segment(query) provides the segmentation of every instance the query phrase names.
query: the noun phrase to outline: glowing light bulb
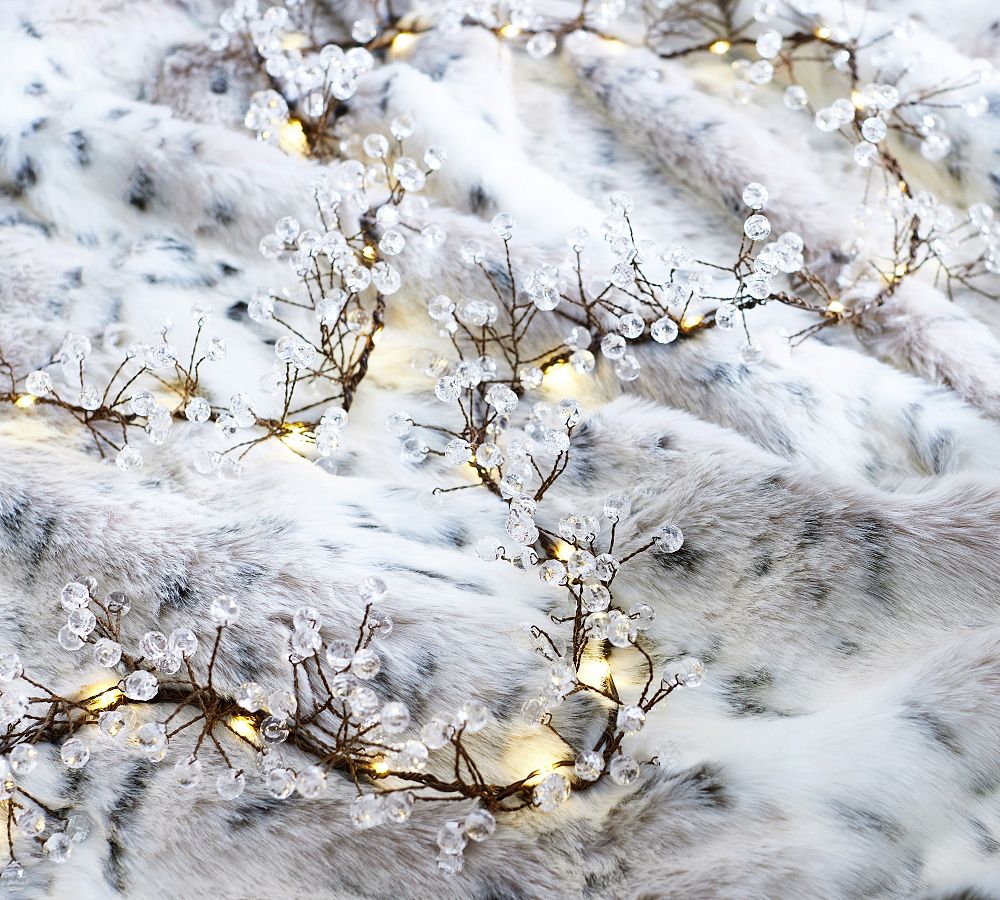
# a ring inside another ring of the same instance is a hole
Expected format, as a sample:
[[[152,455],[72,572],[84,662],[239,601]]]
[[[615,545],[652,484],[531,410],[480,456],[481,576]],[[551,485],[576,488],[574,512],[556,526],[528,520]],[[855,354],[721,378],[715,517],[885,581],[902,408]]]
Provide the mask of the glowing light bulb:
[[[607,659],[601,656],[584,657],[581,662],[577,676],[579,681],[593,687],[602,687],[611,673],[611,666]]]
[[[231,730],[244,739],[256,745],[258,744],[258,736],[256,728],[256,720],[250,716],[233,716],[228,723]]]
[[[564,562],[569,560],[575,549],[572,545],[564,541],[558,541],[553,552],[556,557]]]
[[[521,32],[521,28],[509,23],[501,27],[499,31],[500,36],[506,39],[510,39],[518,36]]]
[[[32,407],[36,403],[36,399],[33,395],[25,394],[18,397],[15,401],[15,405],[20,408],[24,409]]]
[[[304,156],[308,154],[308,142],[301,122],[296,119],[290,119],[280,127],[278,138],[280,148],[293,155]]]
[[[843,303],[836,300],[834,300],[829,303],[827,308],[829,312],[840,315],[839,314],[845,312],[845,307]]]
[[[414,46],[417,41],[417,35],[410,32],[399,32],[393,39],[390,45],[390,51],[392,55],[397,56],[405,55]]]
[[[831,29],[826,26],[819,26],[814,31],[814,35],[821,40],[827,40],[831,37],[832,33]]]
[[[373,260],[376,258],[377,252],[374,246],[368,243],[363,249],[362,254],[367,260]]]
[[[703,321],[704,316],[700,314],[694,314],[683,318],[680,324],[682,330],[687,331],[694,329]]]
[[[306,46],[308,42],[307,36],[303,33],[299,32],[290,32],[283,35],[281,39],[281,45],[284,50],[299,50]]]
[[[379,775],[384,775],[388,773],[390,768],[388,762],[383,758],[379,756],[372,764],[372,770]]]
[[[306,454],[314,445],[314,440],[307,435],[308,427],[303,423],[285,423],[284,425],[286,432],[281,436],[280,440],[293,450],[301,454]]]
[[[107,709],[118,703],[124,696],[123,692],[119,689],[117,681],[107,681],[86,686],[81,690],[80,699],[87,704],[88,708],[94,711],[99,711]]]
[[[545,387],[565,396],[572,393],[578,386],[575,369],[567,362],[560,362],[546,369],[543,378],[543,383]]]
[[[731,48],[731,43],[726,40],[718,40],[709,45],[708,51],[716,55],[725,55]]]

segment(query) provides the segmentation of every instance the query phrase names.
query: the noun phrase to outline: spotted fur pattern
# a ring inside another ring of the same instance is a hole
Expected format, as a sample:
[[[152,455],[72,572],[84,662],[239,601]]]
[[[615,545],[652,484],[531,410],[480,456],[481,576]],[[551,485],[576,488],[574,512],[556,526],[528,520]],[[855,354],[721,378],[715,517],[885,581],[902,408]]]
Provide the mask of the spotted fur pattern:
[[[658,665],[691,653],[709,666],[704,688],[674,696],[636,739],[639,755],[670,738],[680,754],[674,770],[649,770],[629,789],[603,784],[548,816],[522,814],[468,854],[466,873],[448,882],[434,872],[433,835],[455,806],[424,809],[403,829],[353,832],[346,814],[354,786],[336,776],[325,799],[275,801],[254,785],[239,803],[220,802],[209,778],[181,796],[170,771],[94,739],[92,763],[70,774],[46,745],[31,788],[57,806],[72,805],[94,819],[94,834],[62,868],[26,857],[31,897],[602,898],[1000,898],[1000,626],[996,621],[1000,527],[1000,316],[980,297],[948,299],[923,282],[903,291],[856,334],[830,330],[788,356],[776,335],[796,314],[765,309],[752,320],[768,356],[758,368],[741,363],[736,337],[721,332],[638,351],[644,375],[624,391],[606,367],[572,387],[590,413],[546,521],[624,490],[635,498],[623,545],[634,548],[664,518],[680,523],[687,537],[681,552],[640,556],[617,581],[620,600],[656,608],[648,648]],[[486,286],[456,258],[461,239],[489,236],[488,217],[502,209],[517,218],[516,264],[561,258],[563,235],[577,223],[597,232],[609,190],[631,190],[641,233],[722,259],[738,244],[741,185],[755,179],[771,186],[776,223],[803,233],[809,250],[833,266],[849,239],[854,178],[832,147],[782,108],[775,89],[745,109],[725,97],[727,74],[714,59],[666,63],[581,36],[554,59],[532,62],[477,30],[422,37],[410,55],[376,70],[350,105],[359,127],[407,110],[419,121],[418,143],[447,145],[451,159],[430,187],[433,217],[451,236],[441,252],[405,251],[406,288],[393,301],[386,330],[336,460],[316,467],[273,445],[259,450],[239,483],[194,474],[187,458],[206,438],[185,428],[133,478],[100,463],[84,435],[56,415],[5,410],[0,423],[0,644],[18,650],[36,677],[69,691],[101,671],[56,647],[59,586],[82,572],[135,597],[127,639],[193,622],[205,629],[209,598],[224,591],[240,597],[245,615],[216,674],[224,686],[252,679],[275,686],[287,675],[279,650],[297,605],[317,604],[329,636],[352,629],[360,611],[352,585],[376,569],[391,582],[395,629],[378,689],[408,701],[419,721],[477,691],[494,715],[477,745],[492,777],[508,780],[559,749],[519,723],[518,711],[542,675],[506,636],[519,620],[543,621],[560,599],[530,574],[480,563],[471,549],[477,538],[502,530],[503,508],[484,491],[430,496],[448,472],[404,464],[381,423],[400,408],[423,420],[434,415],[425,380],[408,366],[414,351],[437,341],[422,306],[430,294],[478,295]],[[232,358],[205,375],[209,396],[222,401],[270,365],[272,335],[245,316],[250,291],[281,276],[254,248],[281,214],[309,215],[305,186],[317,165],[252,142],[240,122],[256,73],[201,46],[218,4],[203,0],[6,0],[0,19],[0,339],[22,369],[45,364],[68,330],[92,336],[97,366],[109,373],[129,339],[147,338],[161,316],[173,317],[183,344],[192,302],[212,304]],[[903,5],[935,30],[927,48],[939,67],[996,51],[995,9],[965,1],[969,22],[952,10],[913,0]],[[997,200],[995,99],[989,117],[959,135],[958,163],[934,187],[952,201]],[[582,744],[600,731],[600,712],[580,706],[564,732]],[[328,2],[328,13],[349,21],[359,4]],[[623,656],[623,682],[641,677]]]

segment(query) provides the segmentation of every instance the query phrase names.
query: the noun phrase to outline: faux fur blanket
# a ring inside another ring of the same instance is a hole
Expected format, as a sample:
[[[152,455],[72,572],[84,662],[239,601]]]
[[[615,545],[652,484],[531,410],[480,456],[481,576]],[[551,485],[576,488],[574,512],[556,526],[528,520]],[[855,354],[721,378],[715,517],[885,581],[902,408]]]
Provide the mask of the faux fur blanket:
[[[947,293],[920,275],[856,325],[827,329],[789,351],[781,335],[811,324],[805,313],[768,304],[750,319],[763,361],[747,363],[739,329],[635,348],[642,377],[622,383],[605,358],[588,377],[568,370],[558,392],[581,402],[587,424],[545,521],[552,530],[562,512],[600,510],[607,494],[631,494],[636,511],[626,538],[670,520],[684,529],[680,552],[639,556],[615,583],[621,604],[648,603],[657,615],[644,640],[657,666],[691,655],[707,666],[703,686],[674,693],[631,742],[638,759],[671,741],[672,760],[622,787],[607,780],[549,813],[519,812],[466,854],[464,873],[446,879],[435,866],[437,830],[473,804],[422,804],[405,826],[358,831],[351,824],[352,780],[333,777],[323,797],[274,799],[253,774],[242,798],[223,801],[212,777],[181,793],[170,756],[159,765],[93,731],[87,767],[66,769],[56,744],[38,744],[39,765],[23,783],[50,807],[87,815],[93,831],[62,866],[24,847],[24,896],[61,898],[650,897],[716,898],[1000,897],[1000,306],[969,289]],[[0,410],[0,651],[15,650],[34,679],[68,692],[107,673],[57,644],[63,584],[85,575],[132,598],[125,636],[133,647],[149,629],[210,631],[209,602],[220,593],[240,599],[239,651],[220,661],[217,682],[231,692],[248,679],[272,689],[288,678],[287,642],[293,611],[315,605],[331,633],[355,630],[362,608],[354,587],[373,572],[386,578],[395,629],[386,644],[384,699],[406,699],[418,724],[477,695],[492,714],[477,743],[496,778],[508,780],[561,752],[558,741],[519,715],[547,674],[509,635],[519,621],[544,622],[561,600],[535,573],[477,558],[478,539],[503,532],[507,506],[487,491],[431,492],[451,477],[443,462],[408,462],[384,422],[395,411],[433,422],[433,384],[410,360],[442,342],[425,306],[432,295],[481,296],[488,287],[458,251],[472,237],[504,259],[488,222],[501,211],[517,221],[511,248],[517,272],[564,259],[566,234],[580,225],[599,235],[612,190],[631,193],[636,231],[664,246],[686,244],[702,259],[732,259],[740,242],[747,182],[766,184],[776,229],[801,233],[810,258],[837,258],[858,237],[863,178],[838,145],[783,106],[777,85],[742,106],[731,99],[732,69],[711,55],[669,60],[588,34],[574,34],[543,60],[508,47],[487,29],[457,24],[389,52],[345,103],[352,130],[364,136],[403,112],[414,117],[416,145],[447,148],[447,163],[428,180],[426,218],[449,234],[436,251],[409,240],[397,264],[405,276],[334,456],[303,458],[275,440],[249,454],[239,480],[201,473],[191,460],[218,443],[214,427],[177,423],[163,446],[139,439],[144,467],[128,473],[101,459],[86,428],[57,409],[7,405]],[[207,0],[2,0],[0,21],[0,347],[19,372],[48,365],[70,332],[92,341],[92,364],[109,375],[132,340],[151,340],[168,317],[179,348],[193,336],[192,305],[212,307],[208,331],[228,344],[227,359],[204,370],[202,391],[216,404],[243,390],[257,398],[274,360],[274,332],[246,315],[255,288],[281,284],[288,271],[257,248],[281,216],[314,217],[308,184],[324,164],[257,141],[242,122],[252,93],[268,85],[238,57],[208,50],[205,37],[225,6]],[[913,15],[929,79],[997,55],[995,9],[983,0],[912,1],[870,11],[888,20]],[[995,204],[1000,175],[996,93],[986,114],[954,132],[954,162],[933,167],[910,147],[908,161],[943,201]],[[576,706],[565,733],[593,738],[601,717]],[[327,0],[325,12],[348,27],[365,5]],[[622,656],[620,683],[641,679],[643,659]]]

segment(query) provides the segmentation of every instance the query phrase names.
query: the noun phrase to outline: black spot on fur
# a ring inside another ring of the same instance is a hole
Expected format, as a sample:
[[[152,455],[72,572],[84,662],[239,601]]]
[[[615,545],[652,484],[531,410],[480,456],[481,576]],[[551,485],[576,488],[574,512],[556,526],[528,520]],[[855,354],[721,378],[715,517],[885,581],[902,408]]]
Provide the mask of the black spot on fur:
[[[993,837],[988,828],[983,822],[977,819],[972,819],[970,823],[974,832],[977,845],[982,853],[989,855],[995,854],[1000,848],[1000,841]]]
[[[91,160],[87,138],[82,131],[78,129],[69,133],[67,140],[75,159],[80,166],[86,166],[90,164]]]
[[[703,806],[721,809],[728,808],[731,802],[719,773],[714,767],[705,764],[682,773],[677,780],[688,788],[693,788]]]
[[[131,841],[127,833],[129,820],[142,806],[143,799],[155,770],[154,764],[146,760],[140,760],[132,765],[121,780],[118,798],[108,814],[108,856],[104,864],[104,877],[120,893],[125,894],[128,888],[124,858]]]
[[[32,572],[41,565],[55,528],[55,519],[39,514],[32,506],[30,498],[23,495],[16,496],[5,502],[0,502],[0,559],[6,560],[10,564],[26,564]]]
[[[998,900],[997,895],[990,895],[971,888],[968,888],[937,897],[935,900]]]
[[[723,686],[723,697],[732,710],[740,715],[758,715],[771,712],[756,696],[759,692],[772,684],[773,678],[769,672],[762,670],[756,672],[736,675],[726,681]]]
[[[107,114],[107,118],[112,121],[117,120],[129,115],[130,110],[126,108],[111,108]]]
[[[691,546],[687,539],[680,549],[670,554],[655,544],[651,551],[658,562],[666,569],[675,571],[692,572],[700,565],[705,554]]]
[[[229,88],[229,81],[227,73],[222,68],[216,68],[212,70],[210,82],[210,90],[216,94],[226,94]]]
[[[21,26],[24,32],[30,37],[36,39],[41,39],[42,36],[31,22],[26,21],[22,21]]]
[[[902,715],[905,720],[915,724],[932,740],[953,754],[962,755],[961,743],[958,732],[953,728],[935,711],[918,702],[912,702],[907,705]]]
[[[833,801],[831,806],[835,814],[841,819],[849,823],[853,828],[860,829],[876,833],[894,842],[901,840],[904,835],[904,830],[900,823],[885,815],[876,811],[859,807],[840,801]]]
[[[77,267],[66,271],[63,277],[65,285],[69,288],[78,288],[82,286],[83,280],[81,267]]]
[[[852,525],[851,530],[861,546],[861,564],[864,570],[866,593],[886,611],[892,610],[895,605],[892,589],[891,564],[892,555],[890,550],[891,534],[888,524],[874,515],[866,515],[858,518]]]
[[[33,81],[26,85],[24,89],[24,93],[30,96],[40,96],[47,93],[47,89],[44,83],[39,81]]]
[[[127,197],[129,204],[141,211],[147,211],[152,200],[155,195],[155,188],[151,177],[142,163],[136,165],[129,177],[127,189]]]
[[[473,213],[484,213],[490,210],[495,203],[494,199],[487,194],[482,186],[478,185],[474,185],[469,192],[469,200],[470,208]]]
[[[215,201],[209,211],[209,215],[217,222],[221,225],[226,226],[232,224],[235,219],[235,210],[233,205],[229,200],[220,199]]]
[[[248,320],[248,304],[244,301],[237,301],[228,308],[226,312],[226,317],[231,320],[240,322]]]

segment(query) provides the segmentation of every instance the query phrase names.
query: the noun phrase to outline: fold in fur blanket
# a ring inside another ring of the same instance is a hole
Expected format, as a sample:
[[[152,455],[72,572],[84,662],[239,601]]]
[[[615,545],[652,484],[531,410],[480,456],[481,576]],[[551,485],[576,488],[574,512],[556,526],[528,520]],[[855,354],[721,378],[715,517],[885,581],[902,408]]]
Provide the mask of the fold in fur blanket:
[[[435,835],[457,804],[422,804],[406,827],[352,828],[350,779],[333,777],[323,798],[274,800],[253,777],[240,800],[225,802],[213,790],[218,762],[192,791],[177,790],[171,757],[158,766],[94,733],[89,766],[66,770],[56,744],[42,744],[27,786],[50,806],[87,814],[94,829],[64,866],[24,849],[27,897],[657,897],[710,898],[1000,897],[1000,343],[1000,307],[968,290],[951,299],[921,276],[855,327],[830,328],[788,353],[779,334],[810,322],[789,308],[756,310],[750,322],[766,356],[758,366],[742,362],[738,334],[714,329],[667,346],[637,345],[642,377],[623,386],[605,361],[567,386],[587,411],[570,467],[551,500],[549,528],[568,510],[598,510],[608,493],[632,494],[627,541],[669,519],[684,528],[682,551],[638,557],[615,583],[621,605],[645,601],[657,613],[646,639],[657,664],[691,654],[707,664],[704,685],[669,697],[633,742],[638,757],[671,740],[677,759],[624,787],[605,782],[547,814],[527,812],[501,821],[493,838],[469,850],[463,874],[446,880],[435,867]],[[562,257],[566,233],[580,224],[597,233],[613,189],[634,195],[636,230],[664,245],[687,244],[703,259],[732,259],[742,231],[740,192],[749,180],[768,185],[775,228],[800,232],[812,259],[829,258],[852,240],[863,182],[835,144],[782,106],[778,86],[742,107],[727,96],[733,74],[713,56],[669,60],[579,34],[543,61],[510,50],[483,28],[430,32],[365,76],[347,107],[361,135],[405,111],[417,121],[416,144],[446,146],[449,162],[427,183],[428,217],[450,235],[435,253],[410,242],[398,262],[405,276],[337,454],[316,465],[274,441],[254,451],[236,482],[198,474],[189,460],[216,435],[181,422],[163,447],[140,441],[146,465],[135,474],[102,463],[85,428],[55,410],[0,409],[0,650],[15,650],[36,679],[66,692],[101,677],[100,668],[58,646],[61,586],[82,574],[132,597],[128,641],[153,628],[210,630],[209,601],[221,592],[241,599],[239,651],[219,662],[218,683],[231,691],[247,679],[277,687],[289,674],[281,650],[295,608],[314,604],[333,634],[357,627],[357,582],[376,571],[388,581],[395,629],[386,646],[387,694],[407,700],[418,723],[476,693],[493,714],[477,743],[495,779],[510,780],[560,748],[519,718],[546,675],[508,636],[518,621],[543,622],[560,600],[535,574],[477,559],[475,541],[502,532],[507,507],[484,490],[431,495],[449,476],[442,465],[406,463],[384,420],[401,409],[427,422],[437,401],[410,358],[440,341],[425,309],[428,297],[481,295],[481,274],[460,263],[457,246],[470,237],[497,246],[487,223],[499,211],[518,221],[511,248],[519,271]],[[246,317],[246,303],[257,285],[280,283],[284,271],[256,248],[282,215],[311,219],[308,184],[322,164],[255,141],[242,122],[250,93],[267,86],[253,67],[204,46],[222,7],[206,0],[6,0],[0,7],[0,346],[21,372],[47,364],[69,331],[92,339],[94,366],[110,372],[131,340],[150,340],[163,316],[175,320],[179,346],[192,335],[191,305],[212,306],[211,332],[228,342],[228,360],[205,371],[204,391],[215,403],[256,385],[273,361],[274,332]],[[926,64],[945,73],[997,52],[995,10],[983,1],[884,3],[872,16],[913,14]],[[1000,136],[995,95],[987,114],[957,134],[954,165],[906,159],[942,199],[959,206],[996,200]],[[566,733],[592,737],[600,719],[575,706]],[[329,15],[349,23],[356,4],[326,0]],[[640,662],[623,656],[622,684],[640,679]]]

